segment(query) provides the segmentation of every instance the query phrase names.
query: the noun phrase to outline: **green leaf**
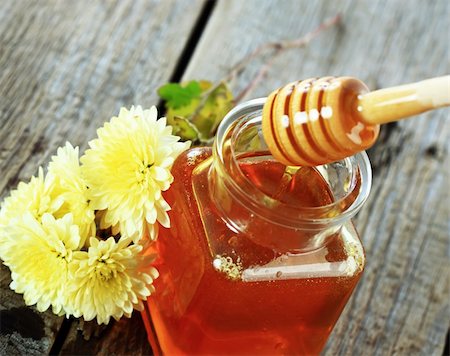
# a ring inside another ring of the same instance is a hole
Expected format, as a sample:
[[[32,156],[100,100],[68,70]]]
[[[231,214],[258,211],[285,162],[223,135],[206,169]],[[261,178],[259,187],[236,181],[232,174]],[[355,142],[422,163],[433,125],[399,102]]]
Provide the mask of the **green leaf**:
[[[168,108],[177,109],[189,105],[192,101],[194,99],[199,97],[201,93],[201,89],[200,85],[198,81],[189,81],[191,82],[178,84],[179,83],[169,83],[159,88],[158,93],[160,97],[166,101],[166,107]]]
[[[177,116],[172,117],[167,117],[167,121],[169,125],[171,125],[173,129],[172,133],[183,138],[183,140],[190,140],[194,142],[198,141],[199,137],[199,133],[196,127],[189,121],[185,118]]]
[[[197,127],[201,134],[202,138],[206,139],[213,136],[218,126],[224,117],[234,106],[233,100],[233,96],[227,85],[225,83],[221,83],[209,94],[203,108],[195,115],[191,118],[191,122]],[[213,85],[209,82],[208,90]]]
[[[213,86],[213,83],[206,81],[196,81],[199,87],[201,92],[199,96],[192,96],[190,100],[185,100],[183,105],[175,107],[173,104],[173,100],[169,101],[166,100],[166,116],[169,123],[173,122],[180,126],[180,130],[177,134],[184,140],[192,140],[194,144],[197,143],[209,144],[219,124],[225,115],[234,107],[233,96],[227,85],[223,83]],[[185,88],[191,84],[182,84],[180,85]],[[195,139],[193,130],[195,128],[197,134]],[[161,90],[165,86],[160,89],[159,93],[161,96]],[[183,124],[179,119],[184,119]],[[175,101],[179,101],[178,97]]]

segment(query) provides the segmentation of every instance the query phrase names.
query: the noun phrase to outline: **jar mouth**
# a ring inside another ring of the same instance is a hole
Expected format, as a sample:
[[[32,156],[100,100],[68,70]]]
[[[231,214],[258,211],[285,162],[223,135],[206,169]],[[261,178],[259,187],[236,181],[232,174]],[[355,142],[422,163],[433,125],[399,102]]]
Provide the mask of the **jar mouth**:
[[[341,224],[356,214],[367,199],[370,192],[372,176],[370,163],[367,154],[363,152],[330,164],[314,167],[332,187],[333,195],[333,202],[324,205],[308,207],[299,207],[278,201],[258,188],[242,171],[239,163],[241,158],[249,151],[257,152],[264,159],[275,160],[268,150],[260,129],[261,121],[261,111],[267,98],[259,98],[240,104],[228,113],[219,126],[214,145],[215,169],[220,171],[225,180],[228,193],[257,215],[279,225],[294,228],[322,228],[326,225]]]

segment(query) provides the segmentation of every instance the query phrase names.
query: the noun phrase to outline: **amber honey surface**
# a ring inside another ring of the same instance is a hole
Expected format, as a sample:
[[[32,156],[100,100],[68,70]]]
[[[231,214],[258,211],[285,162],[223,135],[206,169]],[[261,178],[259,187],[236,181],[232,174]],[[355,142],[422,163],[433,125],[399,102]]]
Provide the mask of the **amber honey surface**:
[[[361,245],[356,235],[345,230],[329,238],[329,242],[320,249],[306,253],[281,252],[259,245],[255,239],[235,230],[224,222],[208,191],[208,160],[211,149],[204,148],[186,151],[173,166],[174,184],[164,196],[172,208],[170,214],[172,229],[162,229],[154,249],[160,254],[155,264],[161,275],[155,282],[156,293],[148,299],[151,321],[148,313],[142,313],[155,352],[161,350],[165,355],[234,354],[240,355],[319,354],[360,276],[364,259]],[[275,162],[256,161],[241,163],[244,175],[268,195],[280,200],[304,206],[319,206],[333,200],[323,179],[314,168],[307,168],[286,182],[283,168]],[[251,234],[266,234],[268,229],[256,231],[254,227]],[[269,233],[276,234],[276,226]]]

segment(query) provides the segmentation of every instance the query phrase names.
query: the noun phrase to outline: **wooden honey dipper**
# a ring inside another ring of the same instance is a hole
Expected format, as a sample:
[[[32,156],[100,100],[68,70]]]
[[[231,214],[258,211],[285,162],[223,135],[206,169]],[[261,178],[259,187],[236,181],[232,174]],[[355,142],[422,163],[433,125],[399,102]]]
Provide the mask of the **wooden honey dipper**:
[[[380,124],[392,122],[433,109],[450,105],[450,76],[443,76],[414,83],[370,92],[365,84],[357,79],[349,77],[325,77],[318,79],[309,79],[288,84],[270,94],[264,105],[262,117],[263,134],[270,151],[276,160],[284,164],[292,166],[315,166],[340,160],[366,149],[373,145],[378,136]]]

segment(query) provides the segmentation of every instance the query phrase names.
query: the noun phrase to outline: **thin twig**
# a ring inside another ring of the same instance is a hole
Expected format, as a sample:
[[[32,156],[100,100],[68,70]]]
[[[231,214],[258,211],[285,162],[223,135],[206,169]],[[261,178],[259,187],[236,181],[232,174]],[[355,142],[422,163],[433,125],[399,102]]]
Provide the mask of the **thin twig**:
[[[339,23],[342,15],[339,14],[327,19],[312,31],[297,39],[291,40],[271,42],[259,46],[233,66],[224,78],[212,85],[211,87],[201,94],[201,99],[199,104],[194,111],[187,119],[190,121],[201,112],[210,96],[220,85],[230,83],[252,60],[268,50],[273,50],[274,52],[269,59],[260,69],[252,81],[236,96],[235,103],[237,103],[255,88],[265,76],[273,64],[275,60],[280,54],[286,50],[306,46],[313,39],[323,31]]]
[[[234,101],[236,105],[237,104],[261,82],[267,74],[274,62],[281,52],[281,50],[278,51],[272,55],[271,59],[264,64],[259,70],[255,77],[253,79],[236,97]]]
[[[239,72],[243,70],[248,63],[263,52],[269,49],[284,50],[296,47],[301,47],[307,44],[315,37],[321,32],[332,26],[333,26],[340,22],[341,18],[341,14],[338,14],[332,17],[327,19],[316,28],[316,29],[297,39],[289,41],[278,41],[267,43],[263,45],[258,47],[246,56],[239,61],[236,65],[232,67],[230,71],[224,79],[221,80],[228,82],[235,77]]]
[[[296,47],[300,47],[310,43],[312,39],[325,30],[337,24],[341,21],[341,14],[338,14],[332,17],[327,19],[322,23],[314,30],[306,34],[300,38],[290,41],[284,41],[280,43],[282,49],[287,49]]]
[[[226,77],[221,81],[228,80],[232,80],[248,63],[250,61],[267,49],[273,49],[274,51],[271,57],[260,69],[252,81],[236,96],[235,103],[237,103],[244,98],[247,94],[253,90],[266,75],[278,56],[284,51],[289,49],[303,47],[310,43],[315,37],[325,30],[339,23],[342,15],[338,14],[322,22],[316,29],[297,39],[286,41],[268,43],[255,49],[255,50],[245,57],[234,66]]]

